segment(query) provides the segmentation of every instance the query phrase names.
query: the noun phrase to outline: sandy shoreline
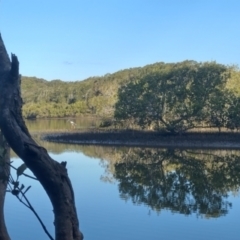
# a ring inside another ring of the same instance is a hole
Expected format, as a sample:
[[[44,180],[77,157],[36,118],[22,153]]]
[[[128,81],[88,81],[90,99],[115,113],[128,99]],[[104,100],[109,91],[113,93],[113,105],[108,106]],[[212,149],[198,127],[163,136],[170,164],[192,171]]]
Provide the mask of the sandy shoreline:
[[[142,147],[150,147],[173,148],[182,148],[219,149],[240,149],[240,133],[188,133],[183,135],[179,135],[161,134],[153,132],[133,131],[119,131],[117,132],[86,132],[58,133],[44,134],[42,138],[47,141],[72,144],[91,145],[123,146]]]

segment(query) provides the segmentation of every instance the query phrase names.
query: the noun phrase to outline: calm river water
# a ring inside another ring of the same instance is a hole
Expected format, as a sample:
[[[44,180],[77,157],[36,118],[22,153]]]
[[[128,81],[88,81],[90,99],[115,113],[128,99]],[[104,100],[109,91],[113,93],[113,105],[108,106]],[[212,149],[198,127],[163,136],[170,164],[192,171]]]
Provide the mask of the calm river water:
[[[75,197],[81,228],[86,240],[156,240],[160,239],[169,240],[182,239],[236,240],[240,239],[239,221],[240,217],[240,199],[239,195],[240,177],[240,151],[212,150],[189,150],[150,148],[105,147],[97,146],[87,146],[42,142],[37,135],[33,135],[37,142],[45,147],[56,161],[67,161],[67,167],[75,192]],[[12,239],[37,240],[48,239],[34,215],[10,193],[8,193],[5,208],[6,222]],[[41,217],[50,232],[54,235],[52,207],[44,191],[38,182],[21,176],[19,180],[26,186],[32,186],[26,195]],[[71,128],[66,120],[41,120],[27,123],[31,131],[66,129]],[[96,122],[91,119],[85,120],[76,120],[77,126],[94,127]],[[23,163],[12,153],[13,166],[18,167]],[[15,179],[16,174],[13,170],[12,174]],[[27,174],[31,175],[30,171],[26,170]]]

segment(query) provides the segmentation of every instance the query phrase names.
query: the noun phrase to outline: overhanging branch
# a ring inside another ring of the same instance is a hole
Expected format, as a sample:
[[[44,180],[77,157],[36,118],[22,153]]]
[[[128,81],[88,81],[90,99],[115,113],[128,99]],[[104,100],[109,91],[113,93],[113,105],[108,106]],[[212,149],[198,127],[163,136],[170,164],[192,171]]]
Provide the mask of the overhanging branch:
[[[11,147],[38,179],[44,188],[52,203],[55,217],[55,230],[56,240],[82,240],[83,236],[79,230],[79,224],[76,211],[73,191],[72,186],[65,167],[54,160],[50,157],[45,149],[37,144],[32,138],[28,130],[22,117],[22,102],[20,89],[19,63],[16,56],[12,54],[10,63],[10,61],[3,43],[1,36],[0,37],[0,119],[0,126],[5,137]]]

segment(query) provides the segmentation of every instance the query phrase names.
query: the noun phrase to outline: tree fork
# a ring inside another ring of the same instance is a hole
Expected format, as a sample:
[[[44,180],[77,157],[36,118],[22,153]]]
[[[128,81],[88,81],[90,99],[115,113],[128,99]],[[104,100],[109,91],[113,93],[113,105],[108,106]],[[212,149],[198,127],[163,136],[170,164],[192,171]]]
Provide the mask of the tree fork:
[[[5,137],[10,146],[14,151],[24,162],[37,178],[45,190],[52,204],[54,213],[55,237],[56,240],[82,240],[83,236],[79,229],[79,223],[76,210],[73,189],[65,167],[54,160],[49,156],[45,148],[38,145],[32,138],[26,126],[22,116],[22,101],[20,91],[19,63],[17,57],[12,54],[10,61],[0,34],[0,118],[0,126]]]

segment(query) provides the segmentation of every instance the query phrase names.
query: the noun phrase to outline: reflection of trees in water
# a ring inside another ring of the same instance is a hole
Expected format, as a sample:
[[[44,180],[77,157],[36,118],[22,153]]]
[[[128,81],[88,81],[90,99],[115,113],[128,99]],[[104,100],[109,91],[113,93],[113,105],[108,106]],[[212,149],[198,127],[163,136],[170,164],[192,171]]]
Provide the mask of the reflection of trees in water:
[[[140,148],[88,146],[42,142],[39,135],[35,135],[35,140],[51,152],[57,154],[67,151],[77,152],[81,152],[90,157],[103,159],[102,164],[106,171],[101,180],[110,182],[114,181],[113,176],[119,183],[119,188],[120,194],[123,199],[131,199],[134,203],[139,204],[143,203],[158,211],[162,209],[169,209],[174,212],[189,214],[195,213],[202,216],[209,217],[218,217],[227,213],[231,205],[228,199],[228,192],[238,192],[240,183],[240,151],[219,151],[184,150],[175,150]]]
[[[238,191],[240,182],[240,157],[232,154],[213,152],[200,151],[151,149],[136,149],[129,149],[128,153],[124,155],[121,162],[115,164],[115,171],[114,176],[119,182],[119,188],[120,194],[123,199],[131,199],[134,203],[139,204],[143,203],[149,206],[154,210],[159,211],[164,208],[176,212],[187,214],[195,213],[202,216],[209,217],[217,217],[227,214],[229,208],[231,204],[228,200],[228,191]]]

